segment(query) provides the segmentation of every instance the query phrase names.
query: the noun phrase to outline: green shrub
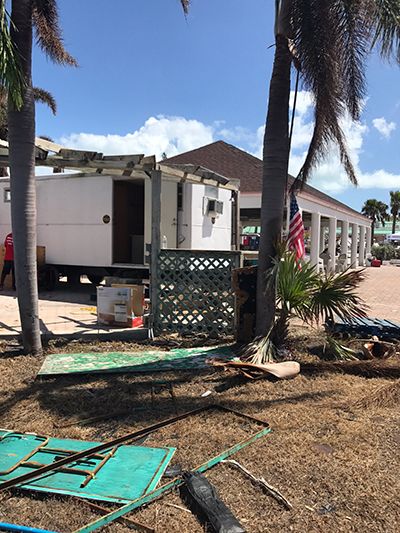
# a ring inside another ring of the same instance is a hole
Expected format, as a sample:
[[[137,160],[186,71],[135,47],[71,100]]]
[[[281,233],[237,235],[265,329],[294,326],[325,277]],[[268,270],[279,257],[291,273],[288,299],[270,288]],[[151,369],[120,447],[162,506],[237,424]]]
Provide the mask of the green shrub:
[[[400,258],[400,250],[396,249],[393,245],[389,244],[384,244],[380,245],[376,245],[372,246],[371,253],[377,259],[382,261],[385,260]]]

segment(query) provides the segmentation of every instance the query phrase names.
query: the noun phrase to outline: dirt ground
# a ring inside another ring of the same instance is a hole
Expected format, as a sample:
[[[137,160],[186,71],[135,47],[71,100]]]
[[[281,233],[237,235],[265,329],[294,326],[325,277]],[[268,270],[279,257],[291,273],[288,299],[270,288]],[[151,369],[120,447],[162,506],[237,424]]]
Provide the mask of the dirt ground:
[[[273,381],[266,379],[254,381],[214,368],[192,371],[61,376],[46,378],[36,377],[43,359],[20,355],[15,343],[0,340],[0,380],[2,393],[0,403],[0,428],[55,437],[104,442],[200,406],[217,403],[268,422],[272,431],[231,456],[258,478],[262,477],[281,492],[294,507],[289,510],[229,464],[218,464],[206,472],[206,476],[247,532],[371,532],[398,533],[400,520],[400,480],[398,473],[400,458],[400,413],[398,396],[382,406],[367,401],[377,389],[395,380],[363,377],[339,373],[301,374],[290,381]],[[145,445],[177,447],[171,463],[188,471],[257,432],[259,427],[232,414],[213,411],[206,415],[199,415],[153,433]],[[70,533],[100,517],[83,503],[72,498],[12,489],[0,493],[0,521],[65,533]],[[159,533],[194,533],[207,531],[188,510],[177,489],[173,489],[157,500],[127,516],[155,529]],[[46,347],[46,353],[149,350],[149,346],[124,343],[69,343],[60,339]],[[319,360],[313,353],[323,335],[297,326],[291,333],[294,359],[302,362]],[[134,407],[150,408],[101,421],[61,428],[54,426]],[[180,341],[160,339],[157,348],[174,349]],[[100,529],[115,532],[126,530],[125,525],[114,522]],[[184,344],[190,346],[208,344],[204,339],[187,339]],[[172,381],[175,401],[168,385],[159,381]]]

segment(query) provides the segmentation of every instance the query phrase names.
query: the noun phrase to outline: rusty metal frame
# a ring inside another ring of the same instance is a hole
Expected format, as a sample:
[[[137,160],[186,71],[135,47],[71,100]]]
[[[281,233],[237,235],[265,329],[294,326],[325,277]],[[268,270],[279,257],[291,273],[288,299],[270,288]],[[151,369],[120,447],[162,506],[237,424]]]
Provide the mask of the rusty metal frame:
[[[233,446],[199,466],[195,467],[192,471],[197,471],[204,472],[249,444],[267,434],[271,430],[268,423],[250,416],[230,409],[221,405],[213,404],[174,418],[166,421],[165,425],[168,425],[179,420],[186,418],[211,409],[218,409],[239,416],[259,425],[264,426],[262,430],[256,433],[249,438]],[[72,533],[88,533],[97,529],[121,517],[144,504],[148,503],[157,498],[165,492],[184,483],[182,479],[183,478],[179,477],[174,479],[170,482],[126,505],[112,512],[77,530]],[[160,427],[164,427],[164,425],[156,424]]]
[[[74,450],[69,450],[56,448],[46,447],[47,444],[51,439],[48,437],[37,435],[36,438],[43,439],[43,442],[39,445],[23,458],[21,459],[6,471],[1,471],[0,475],[8,475],[18,468],[23,467],[32,468],[38,470],[48,465],[46,463],[42,463],[32,460],[32,458],[37,452],[46,453],[57,453],[71,455],[78,453]],[[115,453],[119,446],[115,446],[111,451],[106,454],[93,454],[91,458],[100,460],[100,463],[92,470],[73,467],[60,467],[57,471],[76,474],[86,476],[80,487],[83,488],[90,482],[105,464]],[[6,436],[11,435],[8,432]]]
[[[49,465],[44,466],[32,472],[15,477],[0,484],[0,491],[11,488],[36,478],[40,477],[44,474],[51,471],[57,471],[62,466],[76,462],[81,459],[90,457],[98,453],[123,443],[151,433],[158,429],[168,426],[176,422],[207,411],[215,409],[233,413],[240,417],[248,419],[256,423],[270,427],[267,423],[244,414],[237,412],[218,404],[213,404],[191,411],[187,412],[159,423],[152,425],[137,431],[82,451],[61,459]]]
[[[7,470],[3,471],[0,471],[0,475],[8,475],[19,467],[22,466],[27,466],[28,462],[26,461],[38,452],[43,450],[42,449],[46,446],[50,439],[49,437],[39,435],[35,435],[35,438],[39,439],[43,439],[43,442],[21,459]],[[13,432],[6,432],[0,439],[0,440],[11,435],[20,435]]]

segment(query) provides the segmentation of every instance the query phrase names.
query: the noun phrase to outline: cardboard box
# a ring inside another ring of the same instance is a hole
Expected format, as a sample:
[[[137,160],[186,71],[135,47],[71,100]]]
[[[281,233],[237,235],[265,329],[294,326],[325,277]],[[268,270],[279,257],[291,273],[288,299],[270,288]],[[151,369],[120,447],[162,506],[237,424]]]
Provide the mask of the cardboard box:
[[[131,289],[132,299],[132,310],[134,317],[142,317],[144,312],[144,286],[142,285],[125,284],[113,283],[110,287],[120,289],[129,288]]]
[[[124,327],[126,328],[141,325],[142,321],[141,315],[135,315],[133,311],[132,298],[133,292],[131,288],[124,286],[123,288],[99,286],[97,289],[97,306],[98,324],[113,327]]]

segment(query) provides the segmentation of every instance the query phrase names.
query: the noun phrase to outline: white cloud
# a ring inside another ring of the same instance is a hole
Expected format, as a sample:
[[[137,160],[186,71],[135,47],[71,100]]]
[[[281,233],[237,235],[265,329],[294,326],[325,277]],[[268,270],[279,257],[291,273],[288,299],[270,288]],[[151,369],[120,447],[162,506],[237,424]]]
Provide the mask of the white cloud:
[[[159,116],[156,118],[151,116],[140,129],[124,136],[116,135],[99,135],[87,133],[74,133],[68,136],[64,136],[58,141],[64,145],[74,149],[97,151],[110,155],[125,154],[136,154],[155,155],[158,161],[164,151],[170,157],[180,153],[188,151],[213,142],[213,134],[219,123],[207,125],[195,120],[187,120],[181,117],[171,117]]]
[[[375,188],[398,188],[400,176],[389,173],[382,169],[371,172],[363,173],[360,167],[360,162],[363,152],[363,144],[364,138],[370,130],[364,123],[354,123],[348,116],[341,121],[341,126],[345,135],[348,152],[354,167],[360,189]],[[312,100],[303,94],[298,101],[292,144],[292,148],[289,166],[289,172],[296,176],[300,169],[305,159],[312,133],[313,124],[311,115],[312,109]],[[341,164],[337,147],[333,146],[331,150],[315,171],[309,183],[313,186],[329,194],[338,194],[352,186]],[[395,123],[387,124],[384,118],[372,121],[374,125],[387,139],[396,127]]]
[[[384,138],[389,139],[392,131],[396,130],[396,123],[392,122],[388,123],[387,122],[384,117],[380,117],[382,118],[377,118],[372,120],[372,122],[374,126]]]
[[[106,154],[136,154],[155,155],[159,161],[164,151],[170,157],[208,144],[218,139],[222,139],[239,147],[262,159],[264,125],[260,126],[255,132],[242,127],[224,128],[222,121],[215,121],[210,125],[194,120],[188,120],[182,117],[170,117],[161,115],[157,117],[150,117],[140,129],[124,136],[120,135],[98,135],[87,133],[74,133],[57,140],[60,144],[77,149],[97,150]],[[400,176],[388,173],[384,169],[363,173],[360,168],[360,159],[363,153],[363,141],[369,130],[365,124],[352,122],[348,117],[342,120],[341,126],[345,134],[349,153],[355,169],[360,188],[398,188]],[[312,101],[309,93],[302,91],[298,93],[289,167],[289,172],[296,176],[305,159],[313,129],[313,112]],[[325,159],[315,171],[309,184],[329,194],[338,194],[352,186],[340,162],[337,148],[333,146]],[[384,119],[374,119],[374,126],[389,135],[396,127],[394,123],[387,124]],[[293,92],[290,101],[293,106]]]

